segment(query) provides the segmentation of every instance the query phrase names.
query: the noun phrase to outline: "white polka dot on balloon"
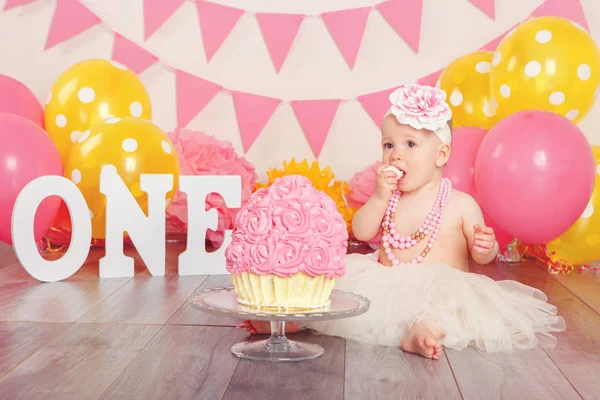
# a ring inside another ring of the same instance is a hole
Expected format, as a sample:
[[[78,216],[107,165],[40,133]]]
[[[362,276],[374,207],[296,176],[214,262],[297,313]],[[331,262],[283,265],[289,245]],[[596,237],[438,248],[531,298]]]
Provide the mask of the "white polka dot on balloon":
[[[576,119],[579,115],[579,111],[577,109],[573,109],[569,111],[565,114],[565,116],[566,118],[572,121]]]
[[[81,181],[81,177],[82,179],[81,173],[78,169],[74,169],[71,174],[71,179],[75,184],[79,184]]]
[[[137,101],[135,101],[130,104],[130,111],[131,115],[135,117],[139,117],[142,115],[143,109],[142,104]]]
[[[463,101],[463,96],[461,92],[459,91],[455,91],[451,94],[450,99],[450,101],[453,106],[459,106]]]
[[[492,97],[490,101],[484,101],[483,111],[484,115],[490,118],[495,116],[497,111],[497,103],[494,97]]]
[[[584,81],[588,80],[591,76],[591,69],[589,65],[585,64],[580,64],[577,70],[577,74],[580,80]]]
[[[72,132],[70,136],[71,141],[74,143],[77,141],[82,134],[82,132],[77,130],[76,130]]]
[[[166,140],[163,140],[161,143],[162,148],[165,153],[170,154],[171,154],[172,151],[171,146]]]
[[[492,66],[497,66],[500,62],[502,57],[501,52],[498,51],[494,53],[492,61]]]
[[[90,135],[90,130],[88,129],[79,137],[78,141],[79,143],[83,143]]]
[[[488,62],[483,61],[476,64],[476,68],[477,72],[482,73],[489,73],[491,66],[489,62]]]
[[[541,30],[536,33],[536,34],[535,38],[538,43],[544,44],[549,42],[552,38],[552,34],[550,31],[546,30]]]
[[[119,62],[111,60],[110,63],[115,67],[122,70],[127,70],[128,68],[126,66]]]
[[[586,208],[583,213],[582,212],[581,218],[587,218],[591,217],[594,213],[595,210],[594,209],[593,205],[590,203],[589,202]]]
[[[109,173],[116,174],[118,173],[117,168],[113,165],[111,164],[107,164],[103,166],[101,170],[101,173]]]
[[[541,66],[539,62],[535,61],[531,61],[526,64],[525,68],[525,72],[528,77],[535,77],[540,74],[541,70]]]
[[[52,92],[49,92],[46,100],[46,105],[47,105],[51,102],[53,95],[52,97]]]
[[[549,100],[552,105],[558,106],[562,104],[565,100],[565,96],[563,92],[557,91],[558,92],[554,92],[549,96]]]
[[[129,139],[125,139],[122,143],[122,146],[123,150],[130,153],[130,152],[134,152],[137,149],[138,145],[137,141],[136,140],[132,138],[127,138]]]
[[[596,170],[598,175],[600,175],[600,164],[598,164]]]
[[[121,118],[117,117],[111,117],[113,118],[106,119],[104,122],[108,124],[115,124],[121,121]]]
[[[58,114],[55,119],[55,122],[58,128],[63,128],[65,127],[67,123],[67,119],[65,115],[62,114]]]
[[[510,87],[506,84],[502,84],[500,87],[500,95],[501,93],[502,97],[507,98],[511,95],[511,91]]]
[[[87,104],[88,104],[94,101],[95,97],[95,92],[92,88],[88,87],[82,87],[78,92],[78,98],[82,103]]]

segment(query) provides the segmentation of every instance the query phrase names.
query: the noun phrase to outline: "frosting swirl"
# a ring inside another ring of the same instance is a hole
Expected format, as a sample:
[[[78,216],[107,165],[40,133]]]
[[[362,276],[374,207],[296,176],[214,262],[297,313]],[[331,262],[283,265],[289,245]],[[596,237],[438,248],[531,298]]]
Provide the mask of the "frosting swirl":
[[[270,187],[259,190],[252,195],[245,206],[237,213],[231,242],[225,251],[227,270],[232,274],[239,275],[245,271],[258,274],[272,274],[283,277],[287,277],[303,272],[311,276],[324,275],[329,278],[343,276],[345,271],[345,259],[348,236],[346,224],[335,203],[327,194],[314,188],[306,177],[298,175],[288,175],[277,179]]]

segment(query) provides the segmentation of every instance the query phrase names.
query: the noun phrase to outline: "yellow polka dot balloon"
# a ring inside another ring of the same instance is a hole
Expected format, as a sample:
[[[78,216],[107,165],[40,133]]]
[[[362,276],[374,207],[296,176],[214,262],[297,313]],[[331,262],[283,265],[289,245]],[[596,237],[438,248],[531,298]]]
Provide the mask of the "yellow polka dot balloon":
[[[478,51],[459,58],[445,68],[439,78],[439,87],[446,92],[449,104],[453,114],[453,127],[469,126],[489,129],[497,122],[496,114],[497,104],[490,91],[490,72],[493,53],[488,51]]]
[[[152,116],[150,97],[142,82],[135,73],[121,64],[113,61],[102,59],[91,59],[77,63],[65,71],[54,83],[48,97],[45,109],[45,124],[46,130],[59,150],[64,163],[67,159],[71,148],[77,139],[88,129],[100,122],[111,117],[124,117],[131,116],[151,120]]]
[[[132,117],[114,117],[101,122],[82,134],[73,146],[65,167],[65,176],[73,181],[81,191],[88,205],[92,222],[92,238],[103,239],[105,235],[105,223],[106,197],[99,191],[100,174],[103,167],[115,168],[142,210],[147,214],[148,206],[147,193],[140,189],[140,175],[145,174],[173,174],[174,188],[166,195],[165,208],[176,194],[179,177],[179,163],[175,148],[166,134],[150,121]]]
[[[547,244],[548,251],[557,253],[549,258],[555,261],[560,260],[564,260],[568,262],[572,265],[586,264],[592,261],[600,259],[600,146],[592,145],[597,171],[594,189],[589,203],[583,213],[571,227],[557,239]]]
[[[598,95],[600,82],[600,50],[589,33],[574,23],[563,18],[549,16],[531,19],[518,26],[514,31],[502,40],[492,60],[491,81],[492,94],[497,99],[499,116],[504,117],[523,110],[534,109],[550,111],[561,115],[576,123],[589,111]]]

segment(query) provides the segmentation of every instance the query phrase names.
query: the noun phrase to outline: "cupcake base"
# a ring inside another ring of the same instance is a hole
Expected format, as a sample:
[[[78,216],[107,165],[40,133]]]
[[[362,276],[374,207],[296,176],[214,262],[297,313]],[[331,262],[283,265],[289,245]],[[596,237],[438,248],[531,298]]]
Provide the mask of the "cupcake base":
[[[232,275],[232,280],[238,299],[238,303],[245,306],[264,309],[304,310],[324,308],[330,304],[330,296],[334,286],[336,278],[328,278],[323,275],[312,277],[301,272],[290,277],[282,277],[271,274],[261,275],[244,272],[240,275]]]

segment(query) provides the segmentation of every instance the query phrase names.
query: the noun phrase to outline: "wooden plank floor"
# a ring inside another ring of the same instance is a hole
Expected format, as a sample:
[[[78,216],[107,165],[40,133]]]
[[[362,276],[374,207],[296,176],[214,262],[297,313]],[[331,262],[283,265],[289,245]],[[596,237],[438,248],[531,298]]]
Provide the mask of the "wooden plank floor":
[[[539,264],[530,262],[473,266],[472,270],[497,280],[512,279],[543,290],[567,321],[567,332],[558,335],[558,346],[552,350],[535,350],[512,354],[486,354],[470,349],[460,352],[445,349],[440,360],[436,362],[403,352],[397,348],[367,346],[337,338],[312,335],[306,331],[289,337],[322,345],[327,352],[320,359],[294,364],[275,364],[240,361],[229,352],[232,345],[247,338],[246,332],[235,328],[236,320],[208,315],[191,308],[185,301],[195,290],[231,284],[228,276],[177,276],[177,255],[184,249],[184,245],[175,243],[168,246],[166,277],[151,277],[133,248],[126,251],[136,259],[136,278],[98,279],[98,260],[102,253],[93,249],[85,266],[68,280],[56,283],[40,283],[28,275],[17,261],[10,247],[0,244],[0,399],[188,399],[370,399],[408,398],[445,399],[600,399],[600,274],[590,272],[565,276],[552,276]]]

